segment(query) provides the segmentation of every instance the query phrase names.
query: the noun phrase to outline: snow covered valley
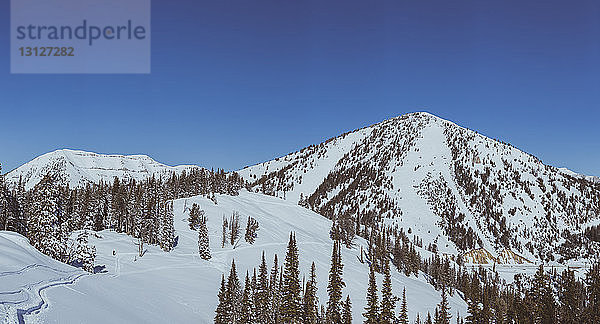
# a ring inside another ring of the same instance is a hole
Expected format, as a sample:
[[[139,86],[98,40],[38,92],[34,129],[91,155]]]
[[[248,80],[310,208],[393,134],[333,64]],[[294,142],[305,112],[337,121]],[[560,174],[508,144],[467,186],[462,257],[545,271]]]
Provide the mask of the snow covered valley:
[[[139,259],[135,239],[127,235],[105,230],[91,236],[90,241],[97,249],[96,264],[106,266],[105,273],[91,274],[55,261],[32,248],[22,236],[11,232],[0,232],[0,321],[4,323],[22,322],[37,323],[212,323],[218,301],[217,294],[222,274],[228,274],[231,263],[234,258],[242,282],[246,272],[258,267],[263,250],[270,269],[275,254],[283,261],[290,231],[295,232],[298,244],[301,276],[307,276],[312,262],[316,264],[319,302],[323,305],[327,300],[327,280],[333,243],[329,237],[331,222],[318,214],[281,199],[242,190],[239,196],[216,195],[217,204],[201,196],[175,201],[174,208],[177,245],[171,252],[164,252],[158,246],[145,245],[146,253]],[[359,262],[360,246],[367,248],[363,238],[357,238],[353,249],[343,248],[343,278],[346,283],[343,294],[351,297],[354,322],[362,322],[368,279],[368,265]],[[440,293],[428,284],[423,274],[408,277],[394,270],[391,275],[394,294],[400,297],[405,286],[410,320],[414,320],[417,313],[422,317],[433,310],[440,300]],[[238,210],[243,228],[247,216],[253,217],[260,223],[255,244],[250,245],[242,239],[235,249],[230,246],[221,249],[221,223],[223,215],[228,216]],[[206,213],[212,257],[208,262],[198,256],[198,233],[188,228],[188,213],[192,203],[198,203]],[[466,314],[467,304],[456,293],[448,299],[453,314]],[[383,277],[378,275],[378,288]]]

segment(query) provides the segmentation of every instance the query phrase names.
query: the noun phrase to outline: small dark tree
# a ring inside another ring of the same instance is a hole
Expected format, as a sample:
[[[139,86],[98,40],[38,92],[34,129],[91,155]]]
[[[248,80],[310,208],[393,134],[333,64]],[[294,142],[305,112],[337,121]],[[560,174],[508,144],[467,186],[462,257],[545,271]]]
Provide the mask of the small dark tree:
[[[245,233],[245,239],[247,243],[253,244],[257,236],[257,232],[259,228],[259,225],[257,220],[249,216],[248,218],[247,225]]]
[[[311,270],[309,279],[306,285],[303,301],[303,317],[304,323],[315,324],[318,322],[318,298],[316,294],[317,293],[316,272],[315,263],[313,262],[311,266]]]
[[[407,309],[407,305],[406,298],[405,289],[404,287],[403,291],[401,309],[400,314],[398,320],[399,324],[407,324],[409,323]]]
[[[225,216],[223,216],[222,229],[222,248],[224,248],[227,241],[228,231],[228,222]]]
[[[200,223],[201,219],[204,215],[204,211],[200,209],[198,204],[194,203],[190,211],[188,219],[190,229],[195,230],[197,230]]]
[[[342,303],[342,323],[345,324],[352,324],[351,302],[350,297],[351,296],[347,296],[346,300]]]
[[[240,235],[239,214],[239,212],[235,211],[234,211],[231,217],[229,224],[229,236],[230,244],[234,247]]]

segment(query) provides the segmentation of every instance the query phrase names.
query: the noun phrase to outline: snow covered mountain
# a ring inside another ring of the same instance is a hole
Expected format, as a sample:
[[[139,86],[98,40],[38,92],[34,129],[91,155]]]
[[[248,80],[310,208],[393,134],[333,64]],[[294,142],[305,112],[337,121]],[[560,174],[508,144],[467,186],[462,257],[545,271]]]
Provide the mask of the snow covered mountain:
[[[72,187],[81,186],[87,183],[112,182],[114,178],[142,180],[148,178],[152,175],[165,176],[173,172],[179,172],[199,167],[189,165],[172,167],[160,163],[145,155],[107,155],[75,150],[61,149],[40,156],[10,172],[6,176],[6,181],[13,186],[17,184],[21,178],[27,191],[32,188],[50,171],[54,171]]]
[[[329,235],[330,221],[311,211],[292,203],[268,196],[242,191],[239,196],[217,195],[216,202],[200,196],[174,201],[174,224],[178,243],[171,252],[164,252],[157,246],[147,244],[144,257],[137,257],[137,248],[133,237],[107,230],[99,232],[89,240],[97,249],[96,265],[106,267],[106,273],[92,275],[53,260],[31,247],[25,238],[15,233],[0,231],[0,323],[32,322],[53,323],[211,323],[218,302],[217,295],[222,274],[227,275],[233,259],[242,283],[247,270],[250,274],[259,264],[264,250],[269,269],[273,264],[274,254],[278,255],[280,266],[283,262],[290,231],[295,232],[298,244],[301,276],[307,277],[313,260],[316,266],[319,302],[327,302],[327,285],[332,245]],[[342,248],[343,278],[346,284],[342,294],[351,296],[354,322],[362,322],[368,282],[368,264],[359,262],[360,247],[366,248],[366,242],[359,238],[352,249]],[[394,295],[401,296],[405,287],[410,318],[413,322],[418,312],[423,319],[427,312],[432,312],[440,300],[440,294],[427,281],[424,274],[408,276],[393,270],[392,277]],[[255,218],[259,224],[256,241],[252,245],[241,239],[234,249],[230,244],[221,248],[222,216],[231,214],[239,211],[242,229],[248,216]],[[198,233],[188,226],[189,209],[196,202],[206,213],[212,259],[202,260],[198,253]],[[448,299],[453,313],[466,314],[467,304],[456,293]],[[378,288],[382,283],[382,276],[377,274]],[[402,307],[397,302],[397,311]]]
[[[555,260],[586,257],[598,251],[598,242],[589,241],[582,233],[588,226],[600,223],[600,184],[592,177],[579,176],[542,163],[539,159],[508,144],[492,139],[427,113],[420,112],[401,116],[333,138],[323,143],[311,146],[291,154],[238,171],[243,178],[250,182],[254,191],[261,192],[300,204],[330,218],[349,215],[364,224],[382,221],[391,225],[397,225],[422,239],[425,247],[431,245],[442,252],[456,254],[484,247],[496,259]],[[508,253],[517,257],[502,257]]]

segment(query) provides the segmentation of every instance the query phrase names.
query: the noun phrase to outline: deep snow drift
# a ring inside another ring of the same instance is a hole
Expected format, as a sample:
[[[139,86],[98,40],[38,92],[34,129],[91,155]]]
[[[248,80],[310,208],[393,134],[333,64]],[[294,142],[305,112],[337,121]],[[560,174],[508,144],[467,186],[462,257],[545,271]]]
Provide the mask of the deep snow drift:
[[[316,263],[319,301],[324,305],[328,299],[326,290],[332,243],[329,237],[330,221],[314,212],[277,198],[242,191],[237,197],[216,195],[218,205],[203,197],[176,200],[174,205],[176,234],[179,243],[171,253],[165,253],[155,246],[147,246],[147,251],[142,258],[137,257],[137,248],[132,237],[109,231],[98,232],[99,238],[91,238],[90,242],[96,245],[98,252],[96,264],[106,266],[107,273],[88,275],[79,270],[56,262],[36,251],[20,236],[7,232],[0,232],[0,314],[5,314],[0,320],[10,323],[16,321],[17,313],[40,304],[41,311],[22,316],[26,322],[62,323],[71,322],[102,323],[121,323],[125,322],[146,323],[180,322],[212,323],[217,302],[217,294],[222,272],[228,274],[231,261],[235,259],[241,283],[246,272],[259,265],[261,253],[265,251],[268,264],[271,268],[275,252],[282,265],[290,231],[295,231],[299,249],[301,275],[307,275],[312,261]],[[366,245],[362,239],[357,239],[355,249],[343,249],[343,278],[347,285],[342,294],[351,296],[354,322],[362,322],[368,278],[368,266],[358,261],[360,245]],[[440,292],[433,289],[422,276],[407,277],[393,270],[393,290],[400,297],[405,286],[410,317],[413,321],[418,311],[422,318],[428,311],[432,312],[440,299]],[[197,233],[189,229],[187,219],[189,209],[195,201],[207,214],[212,259],[207,261],[198,258]],[[230,246],[221,249],[221,224],[223,215],[230,216],[234,210],[241,213],[242,238],[235,249]],[[248,216],[254,217],[260,224],[256,241],[252,246],[243,240],[243,230]],[[466,303],[455,294],[449,300],[453,316],[466,314]],[[40,298],[39,290],[50,285],[55,285],[42,291]],[[378,275],[378,286],[380,290],[382,277]]]

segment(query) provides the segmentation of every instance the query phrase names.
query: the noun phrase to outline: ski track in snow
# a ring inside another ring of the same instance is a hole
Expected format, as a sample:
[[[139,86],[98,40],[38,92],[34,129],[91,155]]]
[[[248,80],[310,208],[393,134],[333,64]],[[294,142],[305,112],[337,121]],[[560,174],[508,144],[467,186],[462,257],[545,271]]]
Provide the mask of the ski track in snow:
[[[9,280],[4,277],[23,275],[25,273],[38,268],[42,268],[55,273],[71,274],[68,276],[49,281],[42,280],[18,286],[17,290],[7,291],[0,291],[0,305],[13,305],[16,311],[18,324],[25,324],[25,316],[33,314],[39,311],[43,308],[47,307],[48,301],[43,293],[47,289],[54,287],[74,284],[77,280],[87,274],[74,269],[73,271],[63,270],[43,264],[31,264],[21,269],[13,271],[4,271],[0,272],[0,277],[4,280]],[[32,302],[38,301],[35,305],[29,306]]]
[[[43,294],[44,290],[54,287],[61,286],[65,286],[74,284],[80,277],[87,275],[84,273],[80,273],[64,281],[58,281],[50,283],[41,287],[37,289],[36,295],[40,300],[38,304],[33,306],[26,309],[17,308],[17,315],[19,324],[25,324],[24,316],[30,315],[38,311],[47,306],[48,302]]]

